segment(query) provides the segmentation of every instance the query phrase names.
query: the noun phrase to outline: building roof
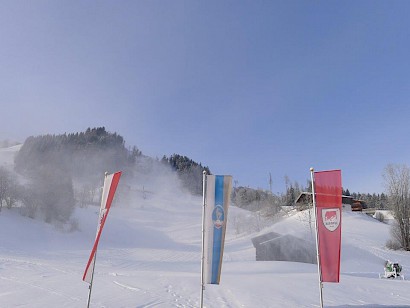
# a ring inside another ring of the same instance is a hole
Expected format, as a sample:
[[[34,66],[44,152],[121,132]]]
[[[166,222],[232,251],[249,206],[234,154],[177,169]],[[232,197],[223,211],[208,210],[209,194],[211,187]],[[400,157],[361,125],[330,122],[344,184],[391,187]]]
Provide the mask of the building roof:
[[[298,204],[303,204],[312,202],[312,196],[311,198],[312,193],[310,192],[302,192],[296,200],[295,203]],[[352,204],[354,199],[352,198],[354,197],[350,196],[342,195],[342,203],[345,204]]]

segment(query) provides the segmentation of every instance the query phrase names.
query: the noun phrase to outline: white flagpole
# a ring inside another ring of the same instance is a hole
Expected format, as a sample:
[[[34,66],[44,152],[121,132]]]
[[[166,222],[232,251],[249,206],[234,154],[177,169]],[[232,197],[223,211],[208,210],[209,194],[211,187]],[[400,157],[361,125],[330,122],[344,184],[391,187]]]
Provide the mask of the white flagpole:
[[[89,286],[88,299],[87,304],[87,308],[89,308],[91,296],[92,288],[93,279],[94,275],[94,271],[95,267],[96,259],[97,250],[96,249],[94,256],[92,272],[91,278]]]
[[[320,256],[318,242],[319,244],[318,231],[318,223],[316,207],[315,191],[314,186],[314,168],[310,168],[311,176],[312,190],[312,194],[313,208],[315,220],[315,228],[316,242],[317,262],[318,268],[320,299],[320,307],[323,308],[323,296],[322,291],[323,287],[321,270],[320,261]]]
[[[205,287],[204,276],[205,275],[204,270],[205,249],[205,214],[206,194],[206,172],[204,169],[203,174],[203,199],[202,220],[202,243],[201,264],[201,283],[200,304],[200,308],[204,307],[203,306],[203,300]]]
[[[88,297],[87,304],[87,308],[89,308],[91,296],[92,288],[94,273],[95,266],[97,253],[97,246],[94,255],[93,266],[91,276],[91,280],[90,280]],[[105,181],[108,175],[108,172],[105,172],[103,187],[101,200],[100,211],[97,225],[98,227],[100,223],[101,209],[103,208],[104,196],[106,187],[105,186]],[[96,238],[98,233],[98,228],[97,227]]]

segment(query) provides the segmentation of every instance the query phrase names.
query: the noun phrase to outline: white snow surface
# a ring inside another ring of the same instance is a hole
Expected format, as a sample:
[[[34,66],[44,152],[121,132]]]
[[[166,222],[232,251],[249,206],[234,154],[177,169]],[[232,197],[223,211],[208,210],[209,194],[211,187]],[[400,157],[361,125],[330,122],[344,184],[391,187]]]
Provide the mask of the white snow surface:
[[[9,169],[12,169],[13,167],[15,154],[18,152],[22,145],[21,144],[6,148],[0,148],[0,166],[5,167]]]
[[[202,198],[189,196],[181,192],[174,194],[169,192],[149,194],[145,200],[136,190],[132,197],[119,202],[111,208],[103,231],[98,249],[90,307],[199,307],[200,297],[200,275]],[[16,209],[3,209],[0,214],[0,307],[87,307],[88,284],[81,280],[95,237],[99,209],[95,205],[76,209],[74,216],[78,220],[79,231],[68,232],[49,224],[21,216]],[[271,231],[306,238],[312,237],[306,212],[292,212],[283,219],[257,233],[239,233],[230,218],[242,217],[242,224],[250,223],[248,213],[231,205],[228,216],[228,225],[221,281],[220,285],[207,285],[204,294],[204,307],[319,307],[319,294],[317,265],[292,262],[255,261],[255,250],[251,242],[251,237]],[[410,271],[410,253],[402,251],[392,251],[385,248],[386,241],[389,237],[389,226],[361,213],[343,212],[342,221],[342,258],[340,283],[324,283],[323,293],[324,307],[374,307],[378,308],[395,307],[410,307],[410,281],[379,279],[385,260],[398,261],[403,267],[404,276]]]

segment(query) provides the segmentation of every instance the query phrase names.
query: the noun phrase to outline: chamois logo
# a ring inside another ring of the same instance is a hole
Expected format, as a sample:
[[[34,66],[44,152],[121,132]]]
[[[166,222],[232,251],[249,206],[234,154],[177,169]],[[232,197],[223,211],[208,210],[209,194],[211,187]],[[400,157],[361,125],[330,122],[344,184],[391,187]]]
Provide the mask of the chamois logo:
[[[331,232],[336,230],[340,224],[340,209],[338,208],[333,208],[331,209],[322,209],[322,220],[325,227]]]

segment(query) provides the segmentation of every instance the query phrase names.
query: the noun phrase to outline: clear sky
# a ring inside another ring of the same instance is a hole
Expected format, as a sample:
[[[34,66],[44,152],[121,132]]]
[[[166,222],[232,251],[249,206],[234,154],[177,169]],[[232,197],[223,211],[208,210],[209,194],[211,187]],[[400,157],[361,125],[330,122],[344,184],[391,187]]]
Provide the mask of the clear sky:
[[[13,1],[0,1],[0,97],[1,107],[0,138],[21,141],[31,135],[68,133],[82,131],[89,127],[105,126],[108,131],[118,133],[124,137],[128,146],[137,146],[144,154],[157,157],[179,153],[210,167],[213,174],[231,174],[238,185],[269,189],[269,172],[272,176],[273,192],[284,191],[284,176],[304,185],[310,176],[309,167],[317,170],[342,169],[343,186],[353,192],[383,192],[382,171],[388,163],[409,164],[410,140],[410,1],[117,1]]]

